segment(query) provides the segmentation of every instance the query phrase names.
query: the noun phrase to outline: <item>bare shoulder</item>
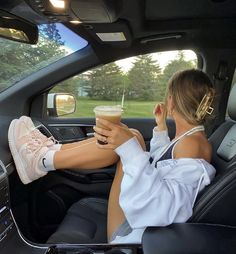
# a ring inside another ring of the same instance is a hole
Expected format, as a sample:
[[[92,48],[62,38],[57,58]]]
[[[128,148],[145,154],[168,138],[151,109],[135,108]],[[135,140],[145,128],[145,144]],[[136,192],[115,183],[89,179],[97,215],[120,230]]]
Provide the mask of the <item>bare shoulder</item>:
[[[202,158],[210,162],[211,158],[212,149],[210,144],[206,138],[204,136],[200,135],[190,135],[192,136],[187,136],[180,140],[176,145],[174,151],[174,157],[175,159],[180,158]]]

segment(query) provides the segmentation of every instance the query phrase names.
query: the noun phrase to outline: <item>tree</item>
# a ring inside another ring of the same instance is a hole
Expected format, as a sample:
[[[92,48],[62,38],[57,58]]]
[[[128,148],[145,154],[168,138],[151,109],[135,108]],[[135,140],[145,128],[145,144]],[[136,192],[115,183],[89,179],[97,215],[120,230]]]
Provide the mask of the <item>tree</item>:
[[[50,92],[53,93],[70,93],[74,95],[77,99],[81,96],[82,97],[84,97],[88,95],[88,92],[90,88],[89,85],[89,81],[86,73],[82,73],[84,74],[80,74],[66,80],[55,86]]]
[[[93,99],[117,100],[121,100],[122,95],[124,87],[125,77],[121,70],[119,66],[114,63],[109,64],[105,65],[79,75],[73,77],[69,79],[64,81],[52,89],[51,92],[58,92],[56,93],[63,92],[70,93],[74,94],[77,98],[79,97],[83,97],[87,96]]]
[[[55,24],[48,24],[42,26],[40,30],[40,39],[37,45],[30,45],[21,43],[13,42],[8,42],[6,46],[4,39],[0,39],[0,49],[1,59],[0,68],[1,72],[0,79],[0,84],[2,89],[23,78],[27,76],[35,71],[60,58],[66,54],[65,49],[61,46],[65,44],[61,39],[61,38]]]
[[[176,59],[173,60],[168,63],[165,68],[162,75],[160,75],[159,79],[160,97],[164,98],[167,85],[167,84],[169,80],[173,75],[175,73],[182,70],[196,68],[196,62],[192,61],[186,61],[184,55],[185,54],[181,51],[179,51],[179,52]]]
[[[134,61],[133,66],[128,73],[129,87],[128,85],[129,94],[129,98],[143,100],[154,100],[158,91],[158,77],[161,73],[161,69],[159,65],[156,61],[152,59],[151,55],[146,54],[148,55],[141,55],[135,58],[135,63]]]
[[[111,100],[116,100],[121,98],[123,92],[124,82],[124,77],[120,67],[115,63],[111,63],[103,66],[90,71],[87,75],[87,79],[83,81],[83,85],[86,87],[88,94],[89,97],[94,99]]]
[[[41,25],[40,27],[40,31],[44,36],[45,37],[51,41],[53,41],[58,45],[64,45],[65,43],[62,39],[58,29],[57,28],[55,23],[50,23],[52,24]]]

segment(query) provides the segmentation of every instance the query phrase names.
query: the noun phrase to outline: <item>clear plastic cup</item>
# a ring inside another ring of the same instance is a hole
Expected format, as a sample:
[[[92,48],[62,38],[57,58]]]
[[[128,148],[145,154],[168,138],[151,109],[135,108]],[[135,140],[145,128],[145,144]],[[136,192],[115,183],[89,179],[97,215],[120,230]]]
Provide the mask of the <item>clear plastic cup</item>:
[[[94,109],[95,117],[97,118],[104,119],[116,124],[119,124],[121,120],[121,116],[123,111],[121,107],[122,106],[116,105],[118,106],[96,106]],[[106,129],[107,128],[100,123],[96,121],[96,126],[99,127]],[[98,143],[102,144],[106,144],[104,142],[98,141]]]

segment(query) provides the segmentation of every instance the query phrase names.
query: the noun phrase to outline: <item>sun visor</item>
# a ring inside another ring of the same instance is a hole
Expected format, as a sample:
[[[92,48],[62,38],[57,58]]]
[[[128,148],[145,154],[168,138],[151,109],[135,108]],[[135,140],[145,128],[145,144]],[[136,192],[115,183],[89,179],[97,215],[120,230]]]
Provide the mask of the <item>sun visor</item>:
[[[87,30],[93,38],[101,44],[107,44],[120,47],[126,47],[130,46],[131,42],[131,36],[130,31],[128,27],[125,22],[121,21],[110,24],[106,24],[105,26],[101,24],[95,24],[88,26]]]

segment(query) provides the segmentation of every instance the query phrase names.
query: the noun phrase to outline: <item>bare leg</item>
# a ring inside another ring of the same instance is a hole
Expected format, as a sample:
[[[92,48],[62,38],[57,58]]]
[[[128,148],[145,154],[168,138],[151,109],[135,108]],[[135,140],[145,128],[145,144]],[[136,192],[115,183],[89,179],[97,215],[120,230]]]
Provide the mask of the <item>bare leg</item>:
[[[120,189],[121,183],[123,176],[123,171],[121,162],[120,161],[117,165],[116,173],[114,178],[110,192],[108,206],[107,228],[107,232],[108,242],[110,241],[112,235],[119,226],[124,222],[125,218],[125,216],[119,204]],[[132,131],[137,138],[143,149],[146,150],[145,143],[141,134],[136,130],[132,129]]]
[[[64,150],[74,148],[78,146],[83,143],[86,143],[92,140],[93,139],[89,138],[87,139],[86,139],[82,141],[78,141],[70,143],[64,144],[63,143],[61,147],[60,150]]]
[[[74,168],[85,169],[95,169],[105,167],[113,164],[117,162],[119,158],[116,153],[112,150],[99,149],[96,144],[96,138],[91,138],[86,140],[74,143],[70,149],[67,145],[67,149],[63,149],[55,153],[54,160],[54,167],[57,169],[70,169]]]
[[[96,145],[96,138],[90,138],[85,140],[72,143],[64,144],[62,145],[60,150],[55,153],[54,162],[54,167],[57,169],[77,169],[75,168],[84,169],[93,169],[102,168],[113,164],[117,162],[119,158],[115,152],[111,150],[107,150],[99,149]],[[136,129],[130,129],[139,139],[143,139],[141,134]]]
[[[122,165],[120,161],[117,165],[116,173],[114,178],[110,192],[108,206],[107,226],[107,231],[108,243],[114,231],[124,222],[125,218],[123,211],[120,206],[119,203],[120,187],[123,176],[123,174]]]

